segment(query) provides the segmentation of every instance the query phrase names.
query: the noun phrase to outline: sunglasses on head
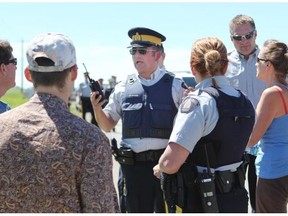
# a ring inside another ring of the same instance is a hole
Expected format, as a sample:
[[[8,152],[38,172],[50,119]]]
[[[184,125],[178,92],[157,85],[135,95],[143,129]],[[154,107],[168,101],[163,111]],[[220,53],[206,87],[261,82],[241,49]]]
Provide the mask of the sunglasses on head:
[[[262,61],[266,62],[270,60],[259,58],[257,56],[257,61],[256,59],[257,63],[261,61]]]
[[[6,65],[7,65],[11,63],[15,65],[17,65],[17,58],[14,58],[10,59],[7,61],[3,63]]]
[[[147,50],[147,48],[143,47],[138,48],[134,47],[132,47],[129,51],[131,55],[135,55],[138,50],[138,52],[139,54],[144,55],[149,51],[157,51],[155,50]]]
[[[254,35],[255,30],[254,30],[250,32],[245,35],[232,35],[232,38],[237,41],[248,40]]]

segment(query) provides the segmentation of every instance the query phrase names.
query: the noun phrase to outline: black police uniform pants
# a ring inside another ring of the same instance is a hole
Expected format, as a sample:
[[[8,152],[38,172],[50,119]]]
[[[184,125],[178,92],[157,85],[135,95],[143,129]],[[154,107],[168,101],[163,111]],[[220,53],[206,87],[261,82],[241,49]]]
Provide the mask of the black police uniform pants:
[[[161,191],[160,180],[154,176],[153,172],[153,168],[158,162],[135,162],[135,165],[127,165],[121,164],[121,168],[123,176],[124,185],[123,196],[125,200],[125,207],[127,212],[132,213],[151,213],[155,212],[160,213],[165,213],[165,207],[162,189]]]
[[[252,213],[253,211],[255,214],[256,208],[256,188],[257,180],[256,169],[255,164],[256,156],[252,155],[247,153],[248,159],[248,164],[246,165],[247,177],[248,183],[248,187],[250,203],[252,209]]]
[[[126,213],[127,210],[126,209],[125,198],[123,194],[124,194],[126,189],[125,187],[125,183],[123,175],[121,168],[121,165],[119,169],[118,185],[119,199],[120,209],[121,213]]]
[[[82,118],[86,120],[86,118],[85,118],[87,111],[89,114],[90,112],[92,116],[91,123],[97,126],[98,128],[98,122],[97,124],[95,116],[94,114],[93,107],[92,105],[89,97],[81,97],[82,109]]]

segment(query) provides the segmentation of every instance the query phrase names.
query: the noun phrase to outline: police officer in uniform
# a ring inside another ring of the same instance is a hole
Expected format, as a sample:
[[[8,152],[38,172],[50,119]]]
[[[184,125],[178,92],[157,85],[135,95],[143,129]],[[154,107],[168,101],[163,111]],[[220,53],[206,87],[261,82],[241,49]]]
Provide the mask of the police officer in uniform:
[[[181,86],[182,80],[175,77],[168,73],[164,70],[159,68],[158,63],[161,53],[161,48],[162,42],[166,40],[165,36],[149,28],[137,27],[129,30],[128,34],[131,39],[130,53],[137,72],[128,76],[126,80],[118,83],[110,96],[108,103],[104,109],[100,107],[104,102],[99,103],[100,96],[96,98],[98,92],[93,92],[90,98],[93,105],[97,121],[102,129],[109,132],[117,123],[121,118],[122,122],[122,137],[116,158],[120,163],[125,184],[124,189],[125,203],[127,212],[140,213],[150,213],[154,212],[154,203],[163,203],[162,211],[164,212],[164,203],[159,179],[153,175],[153,167],[157,164],[160,157],[166,147],[172,130],[174,118],[177,112],[178,107],[181,103],[184,90]]]
[[[168,145],[160,159],[159,164],[154,167],[154,175],[160,177],[181,172],[183,174],[184,190],[182,208],[183,212],[248,212],[248,199],[247,192],[244,186],[245,173],[242,160],[242,156],[254,124],[255,118],[255,114],[254,109],[250,101],[239,91],[230,86],[229,82],[224,75],[228,64],[226,47],[218,38],[204,38],[196,41],[193,45],[191,54],[190,65],[192,72],[196,79],[197,83],[195,92],[191,92],[184,99],[179,109]]]
[[[81,104],[82,118],[86,120],[86,113],[91,113],[91,123],[98,127],[98,124],[96,120],[92,105],[90,99],[91,90],[89,84],[88,78],[86,73],[84,73],[84,76],[85,82],[81,83],[79,86],[78,93],[80,97],[80,99],[79,103]]]

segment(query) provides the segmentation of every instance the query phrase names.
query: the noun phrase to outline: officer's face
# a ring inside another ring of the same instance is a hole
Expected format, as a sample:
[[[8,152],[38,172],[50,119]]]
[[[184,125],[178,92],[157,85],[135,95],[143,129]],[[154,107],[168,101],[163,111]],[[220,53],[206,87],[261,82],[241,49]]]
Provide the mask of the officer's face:
[[[155,48],[151,47],[133,47],[130,49],[130,53],[132,56],[133,62],[136,69],[141,76],[145,78],[150,78],[150,76],[157,68],[158,64],[158,60],[160,56],[160,51],[155,50]]]

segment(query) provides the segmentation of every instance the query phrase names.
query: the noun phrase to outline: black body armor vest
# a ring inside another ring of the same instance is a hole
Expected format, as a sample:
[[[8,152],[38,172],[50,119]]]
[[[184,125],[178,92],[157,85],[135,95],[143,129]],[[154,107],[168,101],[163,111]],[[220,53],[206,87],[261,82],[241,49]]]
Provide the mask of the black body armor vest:
[[[122,106],[123,113],[122,122],[122,126],[123,138],[143,138],[147,137],[154,138],[161,138],[168,139],[172,131],[174,118],[177,112],[177,109],[174,103],[172,95],[172,85],[174,77],[167,73],[155,84],[152,86],[145,86],[133,78],[128,81],[125,88],[125,95],[124,100]]]
[[[215,98],[219,115],[219,119],[215,127],[211,133],[199,140],[189,158],[195,165],[207,167],[207,160],[205,154],[204,144],[206,144],[210,166],[212,168],[216,168],[225,165],[233,164],[242,160],[243,153],[247,144],[254,125],[255,117],[255,111],[251,102],[239,91],[241,95],[240,97],[236,97],[230,96],[213,87],[210,87],[203,90],[213,97]]]

